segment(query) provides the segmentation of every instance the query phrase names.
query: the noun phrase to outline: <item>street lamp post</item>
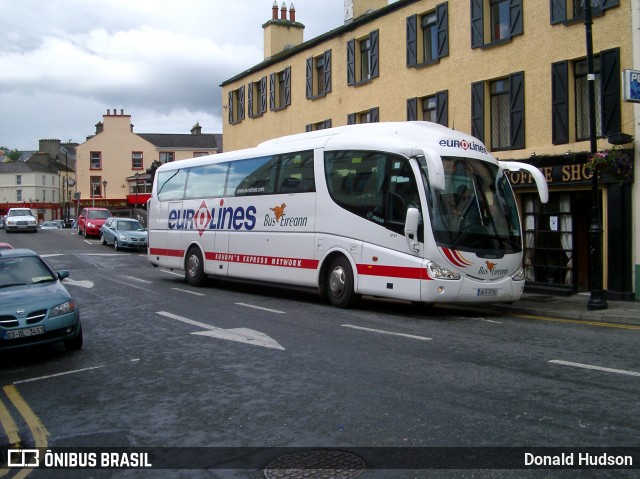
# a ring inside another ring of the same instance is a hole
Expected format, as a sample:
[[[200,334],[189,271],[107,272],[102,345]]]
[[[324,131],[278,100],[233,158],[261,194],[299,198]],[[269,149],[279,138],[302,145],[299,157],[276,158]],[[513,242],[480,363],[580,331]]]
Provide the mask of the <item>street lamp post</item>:
[[[106,202],[107,196],[107,184],[108,184],[107,180],[103,180],[102,183],[102,184],[104,188],[104,198]]]
[[[139,183],[138,184],[140,174],[141,173],[137,172],[135,174],[135,202],[134,209],[137,208],[138,197],[138,193]]]
[[[600,310],[607,309],[606,293],[603,289],[603,281],[602,242],[603,230],[601,218],[598,179],[599,172],[595,167],[592,172],[591,187],[591,197],[592,202],[591,209],[591,224],[589,229],[590,241],[591,285],[590,297],[587,303],[587,310]],[[589,114],[590,153],[592,158],[597,151],[595,103],[595,84],[594,61],[592,30],[592,4],[599,5],[599,0],[584,0],[584,21],[586,37]]]

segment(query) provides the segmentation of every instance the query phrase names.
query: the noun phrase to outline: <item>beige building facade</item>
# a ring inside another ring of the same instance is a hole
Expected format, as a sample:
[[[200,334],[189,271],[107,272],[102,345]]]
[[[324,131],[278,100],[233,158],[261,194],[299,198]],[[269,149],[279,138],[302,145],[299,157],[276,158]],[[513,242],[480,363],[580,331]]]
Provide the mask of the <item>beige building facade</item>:
[[[519,200],[525,234],[525,261],[528,289],[568,294],[590,290],[588,233],[591,179],[587,89],[587,71],[584,14],[580,0],[525,1],[521,0],[401,0],[387,5],[386,1],[345,0],[345,25],[303,42],[303,24],[288,16],[286,7],[273,6],[272,18],[264,24],[265,60],[222,83],[223,127],[227,151],[250,147],[273,137],[359,122],[420,120],[433,121],[478,137],[496,158],[526,161],[539,167],[545,175],[551,192],[550,203],[542,206],[534,195],[530,177],[512,174],[512,181]],[[594,10],[593,32],[598,148],[628,158],[632,170],[624,177],[601,173],[600,190],[604,231],[604,285],[611,299],[634,299],[634,269],[638,269],[632,224],[632,207],[640,201],[632,198],[634,107],[622,98],[621,71],[633,68],[632,37],[632,0],[602,0]],[[278,43],[273,36],[286,31],[286,41]],[[304,10],[293,13],[302,21]]]
[[[130,115],[114,109],[107,112],[96,126],[96,134],[90,137],[83,143],[76,147],[77,161],[76,209],[86,206],[97,206],[109,208],[113,211],[139,206],[144,206],[151,193],[151,179],[148,170],[153,162],[166,163],[220,152],[222,147],[222,134],[203,134],[200,124],[194,125],[190,134],[174,134],[134,133]]]

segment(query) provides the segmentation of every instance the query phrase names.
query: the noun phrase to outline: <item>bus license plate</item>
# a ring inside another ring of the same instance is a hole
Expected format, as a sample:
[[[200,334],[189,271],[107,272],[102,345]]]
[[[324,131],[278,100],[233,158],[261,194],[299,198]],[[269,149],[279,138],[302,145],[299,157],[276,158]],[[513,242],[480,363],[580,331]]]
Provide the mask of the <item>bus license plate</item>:
[[[8,340],[44,334],[45,330],[44,326],[38,326],[34,327],[26,328],[10,331],[5,332],[4,338]]]
[[[497,296],[498,290],[497,288],[479,288],[477,292],[478,297],[479,296]]]

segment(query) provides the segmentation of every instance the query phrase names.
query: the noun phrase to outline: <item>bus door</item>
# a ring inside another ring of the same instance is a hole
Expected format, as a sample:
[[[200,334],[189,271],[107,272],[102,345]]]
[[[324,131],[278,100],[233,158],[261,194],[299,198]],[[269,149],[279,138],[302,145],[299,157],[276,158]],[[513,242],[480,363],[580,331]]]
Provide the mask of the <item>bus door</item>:
[[[161,218],[165,218],[166,224],[162,225],[164,228],[168,228],[167,234],[161,235],[163,237],[165,244],[159,247],[165,251],[165,259],[163,263],[167,268],[181,268],[183,265],[183,257],[185,253],[182,238],[182,225],[185,223],[182,221],[183,209],[183,201],[170,201],[162,203],[162,206],[167,208],[167,211],[162,211]]]

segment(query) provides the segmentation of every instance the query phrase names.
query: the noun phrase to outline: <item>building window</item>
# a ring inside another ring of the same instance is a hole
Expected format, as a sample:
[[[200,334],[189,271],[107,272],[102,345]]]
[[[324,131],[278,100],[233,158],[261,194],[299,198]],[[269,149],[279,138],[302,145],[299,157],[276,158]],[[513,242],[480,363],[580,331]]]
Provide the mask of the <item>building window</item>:
[[[16,175],[16,185],[22,185],[22,175]]]
[[[347,124],[370,123],[379,122],[379,109],[380,108],[376,107],[371,109],[349,114],[347,120]]]
[[[270,76],[270,108],[273,112],[285,108],[291,104],[291,67],[288,67],[279,72],[273,73]]]
[[[240,88],[233,90],[228,93],[228,120],[230,124],[235,124],[241,122],[244,118],[244,95],[245,87],[241,86]]]
[[[306,132],[326,129],[332,127],[332,121],[331,119],[327,119],[327,120],[315,123],[305,125],[305,130]]]
[[[440,124],[444,126],[448,126],[448,91],[442,91],[435,94],[417,98],[412,98],[407,100],[407,120],[410,121],[422,120]]]
[[[575,61],[563,61],[552,64],[552,144],[565,144],[571,142],[586,140],[590,138],[589,121],[588,82],[586,60],[582,59]],[[607,136],[619,132],[621,127],[621,89],[619,48],[604,51],[594,57],[596,129],[596,136],[600,137]],[[573,112],[575,127],[571,127],[570,112]]]
[[[477,48],[511,39],[512,37],[523,34],[523,18],[522,0],[471,0],[471,44],[472,48]]]
[[[508,77],[487,82],[489,86],[489,109],[485,111],[485,82],[481,81],[472,84],[472,93],[471,97],[472,105],[472,135],[484,142],[487,135],[485,130],[487,123],[484,118],[489,115],[489,130],[492,150],[525,149],[525,115],[524,92],[524,72],[518,72]]]
[[[193,158],[195,158],[209,155],[209,153],[207,152],[194,152],[193,154]]]
[[[327,50],[321,55],[306,59],[306,98],[311,99],[323,97],[331,91],[331,50]]]
[[[102,168],[101,152],[92,151],[91,153],[90,151],[90,169],[93,170],[98,170]]]
[[[406,18],[406,37],[407,67],[417,67],[431,64],[436,62],[443,57],[448,56],[448,3],[444,3],[437,6],[436,9],[421,15],[413,15]]]
[[[566,23],[573,23],[573,22],[584,19],[584,0],[551,0],[550,5],[551,24]],[[600,0],[600,5],[596,7],[592,6],[592,13],[594,17],[604,14],[606,10],[614,7],[618,7],[620,3],[619,0]]]
[[[100,197],[102,196],[102,178],[99,176],[91,176],[90,179],[91,195],[90,193],[91,198]]]
[[[143,167],[143,152],[132,152],[132,169],[142,169]]]
[[[46,202],[46,190],[42,190],[42,202]]]
[[[256,118],[262,116],[266,111],[266,97],[267,93],[266,82],[266,75],[259,80],[248,84],[248,116],[251,118]]]
[[[379,30],[374,30],[368,36],[357,39],[353,39],[347,42],[347,83],[351,86],[365,83],[379,76]]]
[[[21,189],[17,189],[16,192],[16,201],[18,202],[22,202],[23,200],[23,196],[22,191]]]
[[[173,162],[175,159],[175,153],[173,152],[160,152],[159,157],[160,163],[164,164],[165,163]]]

